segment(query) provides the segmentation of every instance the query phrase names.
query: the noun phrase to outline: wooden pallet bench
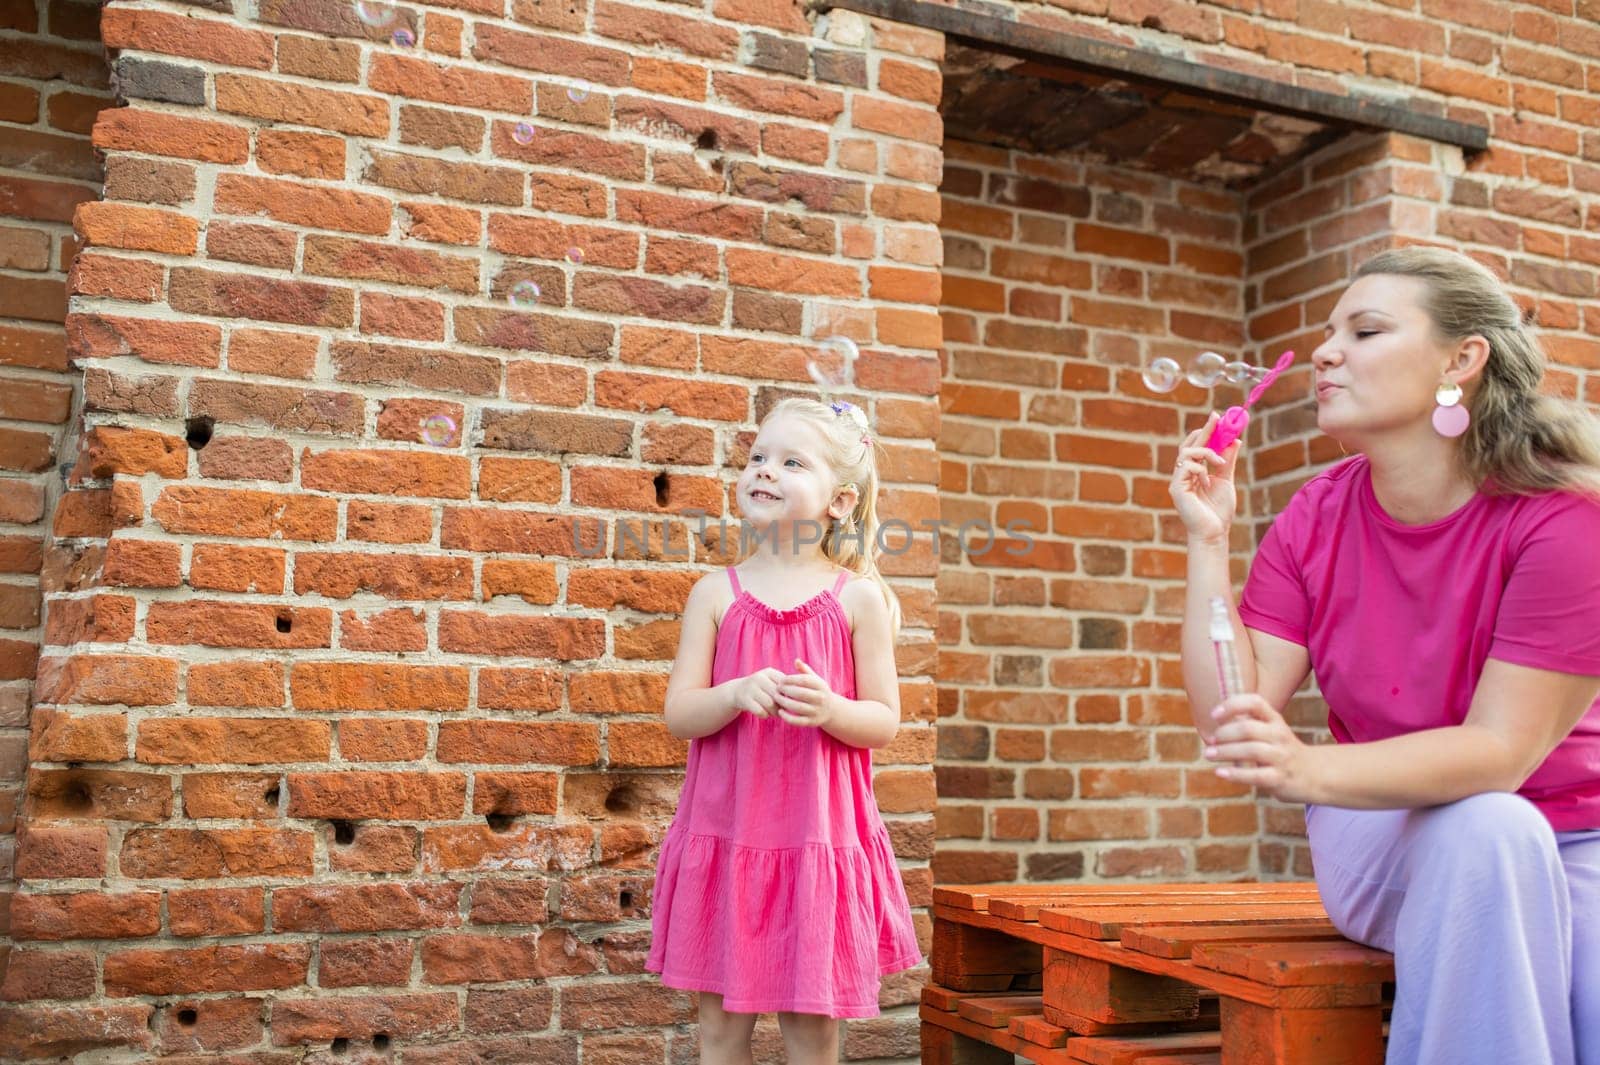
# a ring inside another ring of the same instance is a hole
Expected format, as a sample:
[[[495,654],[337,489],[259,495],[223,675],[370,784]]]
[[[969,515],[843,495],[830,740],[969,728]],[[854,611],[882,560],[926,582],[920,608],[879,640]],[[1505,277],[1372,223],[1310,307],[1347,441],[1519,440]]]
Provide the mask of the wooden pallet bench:
[[[1386,1007],[1392,999],[1392,955],[1348,941],[1332,928],[1312,883],[946,887],[935,889],[932,985],[925,989],[921,1005],[923,1065],[1012,1065],[1014,1054],[1041,1065],[1383,1065]]]

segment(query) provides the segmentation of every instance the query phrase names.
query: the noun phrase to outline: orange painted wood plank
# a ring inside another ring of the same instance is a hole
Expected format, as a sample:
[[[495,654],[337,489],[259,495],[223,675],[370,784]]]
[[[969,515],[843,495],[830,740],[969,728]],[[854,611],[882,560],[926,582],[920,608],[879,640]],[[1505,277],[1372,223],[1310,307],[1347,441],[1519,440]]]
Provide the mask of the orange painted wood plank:
[[[1320,897],[1314,887],[1272,893],[1213,891],[1187,893],[1181,896],[1171,896],[1144,890],[1131,890],[1124,894],[1109,894],[1090,897],[1061,897],[1054,899],[1027,897],[989,899],[987,911],[1010,919],[1037,920],[1039,911],[1046,909],[1075,909],[1130,905],[1171,907],[1175,922],[1190,906],[1232,904],[1297,903],[1320,902]]]
[[[1043,1047],[1024,1041],[1006,1029],[986,1028],[958,1015],[923,1005],[918,1015],[925,1024],[931,1024],[968,1037],[987,1045],[997,1047],[1026,1057],[1037,1065],[1077,1065],[1077,1061],[1063,1048]]]
[[[1344,938],[1328,919],[1322,918],[1296,918],[1270,924],[1250,925],[1222,925],[1210,924],[1188,925],[1142,925],[1124,928],[1120,936],[1121,944],[1132,949],[1161,958],[1188,958],[1196,946],[1203,944],[1245,943],[1283,941],[1340,940]]]
[[[1118,939],[1124,926],[1183,923],[1240,924],[1249,922],[1269,923],[1288,918],[1324,918],[1327,914],[1320,902],[1285,902],[1277,903],[1205,904],[1176,908],[1169,904],[1117,907],[1093,907],[1077,909],[1050,908],[1039,911],[1037,923],[1043,927],[1093,939]]]
[[[1044,1003],[1042,995],[1007,995],[1003,996],[977,996],[965,998],[957,1004],[956,1013],[960,1016],[989,1028],[1005,1028],[1012,1018],[1024,1016],[1042,1016]]]
[[[1230,944],[1202,945],[1193,952],[1192,960],[1197,965],[1276,987],[1380,983],[1394,979],[1393,957],[1389,953],[1346,940],[1334,942],[1291,942],[1243,946]]]
[[[1040,1016],[1013,1017],[1009,1022],[1008,1031],[1024,1041],[1038,1046],[1052,1048],[1064,1048],[1067,1041],[1073,1034],[1069,1029],[1051,1023]]]
[[[1004,934],[1045,946],[1053,947],[1147,972],[1180,977],[1202,988],[1247,1002],[1282,1008],[1310,1008],[1332,1005],[1347,1006],[1379,1001],[1381,988],[1373,985],[1290,987],[1276,987],[1196,965],[1190,959],[1162,959],[1130,950],[1117,942],[1076,936],[1043,927],[1039,924],[1007,920],[988,914],[935,906],[936,931],[939,921],[947,921]]]
[[[1052,885],[1030,884],[1014,885],[1000,884],[935,886],[934,903],[958,908],[983,910],[989,901],[995,899],[1044,899],[1076,896],[1090,898],[1108,895],[1135,895],[1157,897],[1181,897],[1188,894],[1221,892],[1270,896],[1316,889],[1313,881],[1291,881],[1273,882],[1240,881],[1220,883],[1201,882],[1154,885],[1120,884],[1070,884]]]
[[[1132,1065],[1143,1058],[1163,1062],[1169,1057],[1198,1052],[1220,1052],[1222,1048],[1221,1035],[1217,1032],[1195,1032],[1148,1036],[1100,1036],[1076,1037],[1068,1041],[1067,1049],[1077,1060],[1092,1065]]]

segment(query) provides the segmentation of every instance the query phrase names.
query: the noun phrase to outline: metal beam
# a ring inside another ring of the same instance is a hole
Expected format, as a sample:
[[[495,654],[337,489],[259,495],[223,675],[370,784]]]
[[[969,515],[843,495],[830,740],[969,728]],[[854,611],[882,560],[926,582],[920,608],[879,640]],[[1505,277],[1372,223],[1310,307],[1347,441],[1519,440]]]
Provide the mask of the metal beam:
[[[924,0],[812,0],[812,10],[841,9],[938,31],[967,44],[1032,60],[1063,64],[1126,80],[1164,86],[1315,121],[1368,130],[1391,130],[1480,152],[1488,146],[1488,130],[1477,125],[1426,114],[1371,99],[1322,92],[1047,28],[1039,27]]]

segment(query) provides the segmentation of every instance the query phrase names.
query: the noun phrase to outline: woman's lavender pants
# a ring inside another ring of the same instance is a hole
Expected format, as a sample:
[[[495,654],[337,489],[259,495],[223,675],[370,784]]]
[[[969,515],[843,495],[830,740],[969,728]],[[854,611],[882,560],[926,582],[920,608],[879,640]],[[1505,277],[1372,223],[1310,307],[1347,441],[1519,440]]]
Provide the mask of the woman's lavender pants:
[[[1397,986],[1386,1065],[1600,1065],[1600,831],[1556,833],[1535,806],[1517,795],[1493,791],[1441,806],[1396,810],[1360,810],[1308,805],[1307,824],[1319,894],[1336,927],[1349,938],[1395,953]]]

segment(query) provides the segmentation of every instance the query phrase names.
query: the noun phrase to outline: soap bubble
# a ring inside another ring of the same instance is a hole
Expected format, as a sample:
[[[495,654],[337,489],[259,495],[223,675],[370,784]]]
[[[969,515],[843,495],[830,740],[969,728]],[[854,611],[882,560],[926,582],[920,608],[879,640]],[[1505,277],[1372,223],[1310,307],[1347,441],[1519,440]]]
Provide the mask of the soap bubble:
[[[1223,370],[1223,376],[1230,384],[1241,385],[1250,381],[1252,368],[1249,364],[1241,361],[1227,362]]]
[[[454,441],[457,427],[451,418],[443,414],[434,414],[422,419],[420,426],[420,435],[422,442],[435,447],[448,446]]]
[[[584,260],[584,253],[582,249],[577,247],[571,247],[566,252],[566,259],[575,264],[582,264]]]
[[[590,92],[589,86],[585,82],[580,82],[572,87],[568,88],[567,95],[572,102],[580,104],[584,102],[589,96]]]
[[[395,31],[392,37],[393,42],[398,46],[404,48],[409,48],[414,46],[416,42],[415,36],[412,31],[406,28],[402,28]]]
[[[1212,388],[1222,376],[1226,361],[1221,355],[1209,351],[1200,353],[1191,363],[1185,376],[1190,383],[1202,388]]]
[[[376,28],[383,28],[393,22],[397,16],[396,10],[391,6],[370,0],[357,0],[354,6],[355,13],[360,21],[365,25]]]
[[[1264,381],[1271,372],[1270,368],[1262,366],[1251,366],[1249,372],[1249,379],[1253,382],[1258,383]]]
[[[510,301],[513,305],[524,307],[536,305],[541,299],[542,293],[539,285],[531,280],[524,280],[518,282],[511,287],[509,294]]]
[[[1163,356],[1153,359],[1143,371],[1143,381],[1149,390],[1156,393],[1168,393],[1175,389],[1183,375],[1181,365],[1172,358]]]
[[[859,349],[853,340],[843,336],[831,336],[822,340],[816,355],[807,361],[807,371],[819,387],[825,390],[836,389],[853,383],[854,366],[859,357]]]
[[[518,122],[512,130],[512,138],[517,144],[528,145],[535,139],[535,128],[528,122]]]

